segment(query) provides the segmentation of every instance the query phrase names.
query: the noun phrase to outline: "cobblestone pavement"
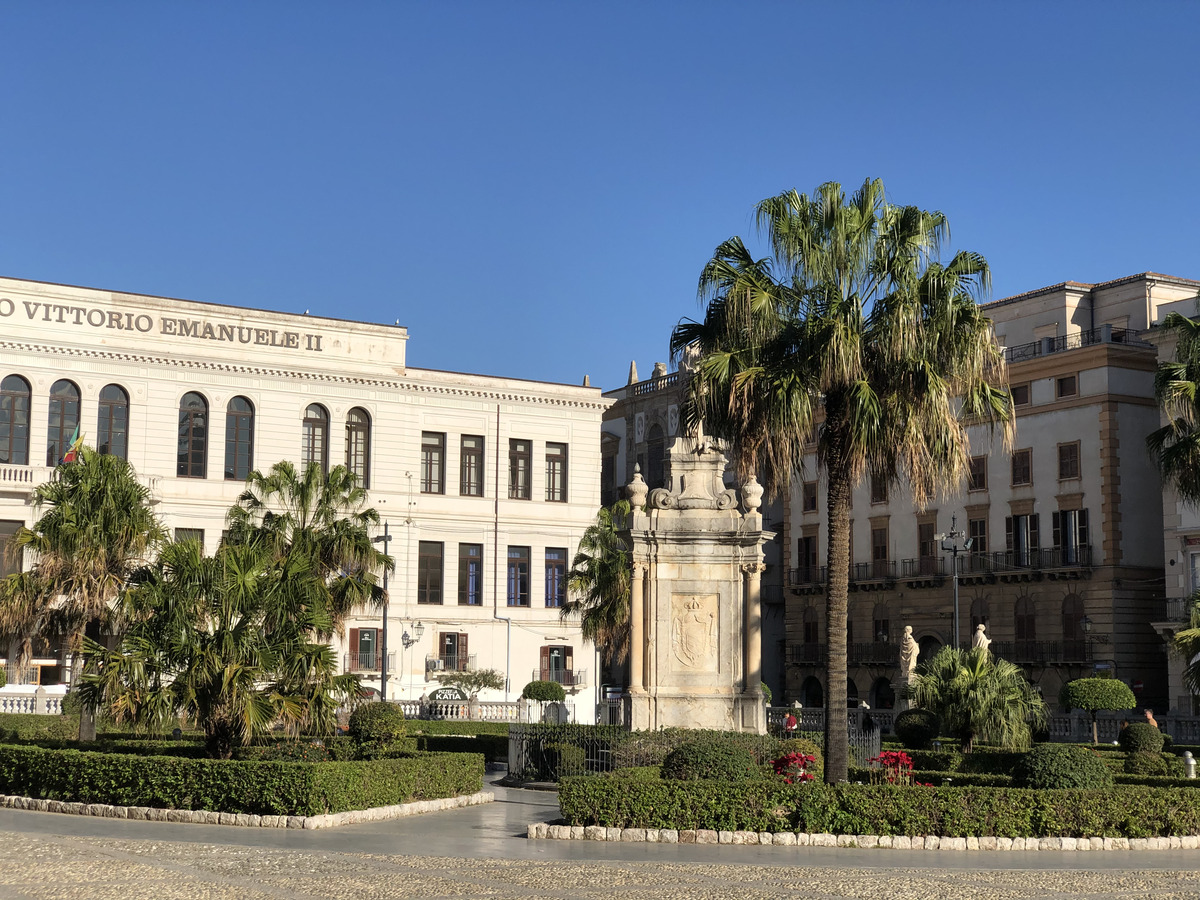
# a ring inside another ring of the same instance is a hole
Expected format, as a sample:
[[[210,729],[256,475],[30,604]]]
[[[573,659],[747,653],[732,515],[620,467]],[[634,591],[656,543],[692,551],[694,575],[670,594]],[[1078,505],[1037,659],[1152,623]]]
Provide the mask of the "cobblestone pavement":
[[[382,898],[625,898],[664,900],[668,898],[875,898],[913,900],[956,898],[1178,898],[1200,898],[1200,871],[1086,871],[1079,869],[1004,870],[904,868],[794,865],[596,862],[460,858],[261,848],[199,843],[0,833],[0,897],[24,900],[83,898],[90,900],[226,900],[279,900],[283,898],[323,898],[355,900]],[[958,864],[970,864],[959,854]]]
[[[648,900],[675,898],[862,898],[866,900],[952,900],[959,897],[1013,900],[1067,898],[1184,898],[1200,900],[1200,851],[962,853],[958,852],[635,844],[524,839],[527,824],[557,815],[555,795],[497,788],[497,803],[398,820],[315,831],[144,822],[0,809],[0,900],[179,900],[247,900],[419,898],[590,898]]]

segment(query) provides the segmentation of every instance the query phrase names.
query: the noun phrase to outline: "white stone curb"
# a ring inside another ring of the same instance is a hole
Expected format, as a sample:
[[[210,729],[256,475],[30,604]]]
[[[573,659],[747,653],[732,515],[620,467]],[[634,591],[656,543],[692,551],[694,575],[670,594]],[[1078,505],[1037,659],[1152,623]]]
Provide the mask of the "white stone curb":
[[[528,839],[584,840],[616,842],[650,842],[680,844],[710,844],[891,849],[905,850],[988,851],[1055,851],[1200,849],[1200,835],[1143,838],[1139,839],[1102,837],[1079,838],[1067,837],[1024,838],[848,835],[735,831],[617,828],[598,826],[573,826],[541,822],[528,825]]]
[[[314,816],[282,816],[224,813],[210,811],[114,806],[0,795],[0,808],[7,808],[135,820],[255,827],[268,827],[312,830],[373,821],[380,821],[492,802],[495,797],[494,792],[482,791],[474,794]]]

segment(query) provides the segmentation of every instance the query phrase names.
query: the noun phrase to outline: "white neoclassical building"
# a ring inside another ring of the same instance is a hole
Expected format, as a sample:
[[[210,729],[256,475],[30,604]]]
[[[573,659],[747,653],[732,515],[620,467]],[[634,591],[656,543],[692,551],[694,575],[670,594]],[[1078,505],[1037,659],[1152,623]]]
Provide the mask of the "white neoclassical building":
[[[574,696],[578,720],[589,720],[595,694],[595,650],[580,637],[578,622],[560,617],[570,559],[600,503],[600,421],[608,402],[593,388],[406,367],[404,328],[12,279],[0,278],[0,550],[18,526],[32,524],[31,494],[50,474],[78,426],[87,444],[126,456],[150,487],[157,511],[173,534],[199,537],[210,552],[218,546],[227,512],[251,468],[265,469],[279,460],[351,467],[363,478],[386,526],[396,569],[389,582],[387,661],[389,698],[415,699],[437,686],[436,673],[469,667],[498,669],[508,677],[508,689],[481,699],[513,698],[534,677],[561,681]],[[364,610],[335,641],[343,665],[377,688],[384,656],[381,614]],[[63,676],[59,648],[43,645],[32,671],[13,674],[52,683]],[[22,562],[2,555],[5,573]]]

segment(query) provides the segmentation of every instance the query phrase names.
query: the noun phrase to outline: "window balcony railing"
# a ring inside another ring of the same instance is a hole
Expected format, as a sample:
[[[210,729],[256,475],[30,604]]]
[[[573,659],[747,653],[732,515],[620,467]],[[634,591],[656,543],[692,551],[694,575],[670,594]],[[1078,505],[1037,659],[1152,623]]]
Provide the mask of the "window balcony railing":
[[[897,563],[892,560],[876,560],[869,562],[852,564],[850,570],[850,581],[854,583],[885,580],[892,580],[896,579]]]
[[[930,577],[943,576],[947,574],[947,566],[944,557],[921,557],[902,560],[903,577]]]
[[[1154,349],[1151,343],[1138,339],[1137,331],[1104,325],[1099,328],[1053,338],[1045,338],[1021,345],[1005,348],[1004,354],[1007,362],[1012,363],[1036,358],[1055,353],[1103,343],[1117,343],[1144,349]]]
[[[771,584],[761,586],[761,602],[768,605],[774,605],[784,603],[783,589],[781,585]]]
[[[1041,568],[1050,569],[1089,568],[1092,564],[1092,545],[1081,545],[1073,547],[1058,547],[1046,548],[1039,550]]]
[[[801,665],[819,665],[825,663],[827,646],[822,643],[801,643],[791,645],[789,651],[789,660],[792,664]]]
[[[537,680],[555,682],[566,688],[578,688],[587,685],[586,670],[562,669],[534,669],[530,680]]]
[[[1167,598],[1165,602],[1165,617],[1166,621],[1175,622],[1186,622],[1189,618],[1193,601],[1191,597],[1178,597],[1174,598]]]
[[[377,672],[381,671],[383,656],[381,651],[351,651],[346,653],[344,663],[346,672]],[[395,653],[388,652],[388,671],[395,671]]]
[[[476,654],[444,654],[440,656],[427,656],[425,666],[427,674],[439,672],[470,671],[476,669]]]
[[[864,643],[851,643],[848,648],[848,660],[851,665],[874,665],[893,666],[899,664],[899,645],[883,641]]]
[[[794,568],[789,571],[788,584],[794,587],[822,585],[827,582],[827,566],[804,566],[798,568]]]
[[[1070,664],[1090,664],[1093,659],[1093,645],[1090,640],[1047,641],[1023,640],[1007,642],[994,641],[989,648],[996,656],[1018,664],[1047,665]]]

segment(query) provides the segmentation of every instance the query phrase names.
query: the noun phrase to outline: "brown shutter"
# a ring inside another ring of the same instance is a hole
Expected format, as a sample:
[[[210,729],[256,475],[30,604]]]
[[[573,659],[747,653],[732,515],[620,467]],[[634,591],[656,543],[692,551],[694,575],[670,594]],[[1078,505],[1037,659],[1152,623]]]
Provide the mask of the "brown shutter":
[[[539,660],[540,664],[540,680],[544,681],[549,680],[549,651],[550,649],[547,645],[540,648]]]
[[[458,666],[460,671],[466,671],[469,659],[468,642],[468,635],[465,633],[458,633],[458,651],[459,657]]]
[[[349,650],[357,655],[359,648],[359,635],[360,629],[356,628],[351,628],[349,631]]]

